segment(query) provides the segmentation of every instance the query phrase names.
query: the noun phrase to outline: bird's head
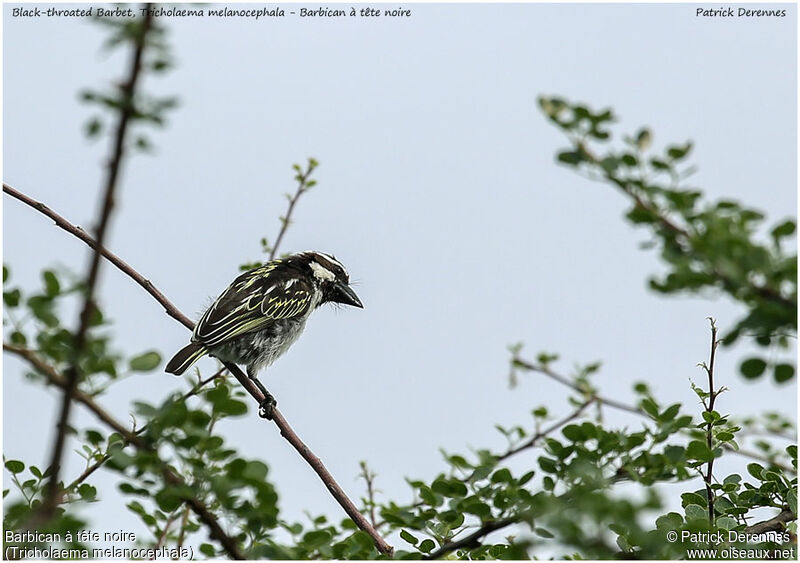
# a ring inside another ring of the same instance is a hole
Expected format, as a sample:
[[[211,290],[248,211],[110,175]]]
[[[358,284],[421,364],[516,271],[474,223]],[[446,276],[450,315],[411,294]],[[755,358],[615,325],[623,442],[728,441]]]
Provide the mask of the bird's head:
[[[307,266],[310,275],[323,294],[322,302],[333,302],[363,308],[363,304],[350,286],[349,274],[344,266],[335,258],[331,255],[315,251],[308,251],[300,254],[302,260]]]

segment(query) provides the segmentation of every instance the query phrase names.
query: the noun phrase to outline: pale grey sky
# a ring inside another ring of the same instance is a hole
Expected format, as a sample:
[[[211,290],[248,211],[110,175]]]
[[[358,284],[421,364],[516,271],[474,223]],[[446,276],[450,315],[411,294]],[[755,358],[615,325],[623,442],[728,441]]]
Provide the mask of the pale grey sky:
[[[147,90],[181,98],[165,129],[147,132],[157,148],[153,156],[136,155],[126,163],[108,246],[156,284],[183,312],[195,317],[236,275],[239,263],[259,258],[259,237],[275,238],[287,191],[293,190],[291,164],[316,157],[318,185],[301,200],[282,251],[314,249],[335,253],[356,279],[365,310],[324,308],[315,313],[298,344],[261,376],[286,417],[354,499],[364,494],[357,463],[364,458],[377,473],[383,499],[410,500],[404,477],[431,478],[443,468],[439,451],[504,446],[493,424],[528,424],[530,409],[545,403],[556,416],[567,413],[564,388],[530,375],[513,391],[507,387],[508,345],[522,340],[530,357],[543,350],[561,354],[560,371],[600,359],[604,365],[595,382],[606,394],[632,401],[631,383],[644,379],[663,402],[678,401],[697,411],[688,379],[702,379],[695,364],[708,356],[708,315],[725,331],[743,312],[726,299],[660,297],[647,290],[646,277],[661,270],[657,255],[637,248],[647,235],[622,220],[627,203],[609,187],[587,181],[553,161],[565,141],[537,109],[536,96],[551,93],[617,111],[617,136],[647,124],[654,131],[656,146],[693,139],[694,184],[712,198],[734,197],[766,212],[772,222],[796,214],[796,6],[784,3],[786,18],[700,18],[695,5],[411,4],[412,17],[401,19],[170,19],[166,23],[177,67],[163,77],[146,79]],[[108,142],[86,142],[81,127],[95,111],[77,101],[81,88],[98,88],[119,77],[126,58],[101,52],[102,29],[77,19],[13,18],[10,4],[4,7],[4,181],[44,202],[79,225],[91,226]],[[220,426],[240,452],[268,462],[286,519],[300,519],[304,510],[340,517],[341,511],[306,464],[254,410]],[[82,273],[88,249],[33,211],[3,197],[3,252],[16,284],[37,288],[40,269],[63,263]],[[100,293],[119,346],[128,354],[155,347],[167,358],[187,341],[188,333],[124,275],[105,265]],[[57,393],[24,383],[20,361],[4,356],[4,454],[44,465],[53,432]],[[742,381],[736,365],[752,348],[745,343],[720,355],[718,381],[732,389],[720,399],[720,410],[754,415],[767,408],[796,413],[796,386]],[[161,371],[120,382],[102,403],[126,420],[133,400],[159,401],[180,382]],[[93,517],[122,528],[136,525],[116,496]],[[71,455],[66,474],[79,472],[81,459]],[[214,363],[206,359],[197,365],[207,373]]]

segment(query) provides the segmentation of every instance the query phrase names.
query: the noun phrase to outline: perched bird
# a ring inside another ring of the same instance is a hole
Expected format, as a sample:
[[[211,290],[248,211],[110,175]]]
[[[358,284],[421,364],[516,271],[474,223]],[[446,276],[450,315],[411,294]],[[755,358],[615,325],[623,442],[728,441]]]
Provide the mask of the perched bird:
[[[260,407],[260,415],[268,419],[277,402],[257,378],[258,371],[270,365],[288,349],[300,336],[311,313],[320,305],[331,302],[363,308],[361,301],[349,285],[349,276],[344,266],[331,255],[314,251],[306,251],[270,261],[237,277],[200,318],[192,333],[191,342],[177,353],[166,366],[166,372],[180,375],[204,355],[208,354],[221,360],[246,365],[247,373],[266,397]]]

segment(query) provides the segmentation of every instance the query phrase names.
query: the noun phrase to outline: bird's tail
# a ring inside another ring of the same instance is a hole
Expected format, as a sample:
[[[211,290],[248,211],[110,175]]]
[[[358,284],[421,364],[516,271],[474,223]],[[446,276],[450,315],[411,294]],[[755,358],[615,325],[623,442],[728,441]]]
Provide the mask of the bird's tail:
[[[193,342],[180,350],[167,364],[165,371],[177,375],[181,375],[198,360],[208,352],[205,346],[197,342]]]

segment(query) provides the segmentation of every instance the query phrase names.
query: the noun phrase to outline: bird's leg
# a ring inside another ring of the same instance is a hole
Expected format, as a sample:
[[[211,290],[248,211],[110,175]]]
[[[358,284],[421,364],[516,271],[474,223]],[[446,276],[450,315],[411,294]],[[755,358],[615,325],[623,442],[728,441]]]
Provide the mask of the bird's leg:
[[[264,386],[257,377],[257,375],[248,370],[248,375],[264,396],[264,400],[260,403],[259,412],[259,416],[268,420],[272,420],[272,414],[273,410],[277,404],[277,401],[271,393]]]

